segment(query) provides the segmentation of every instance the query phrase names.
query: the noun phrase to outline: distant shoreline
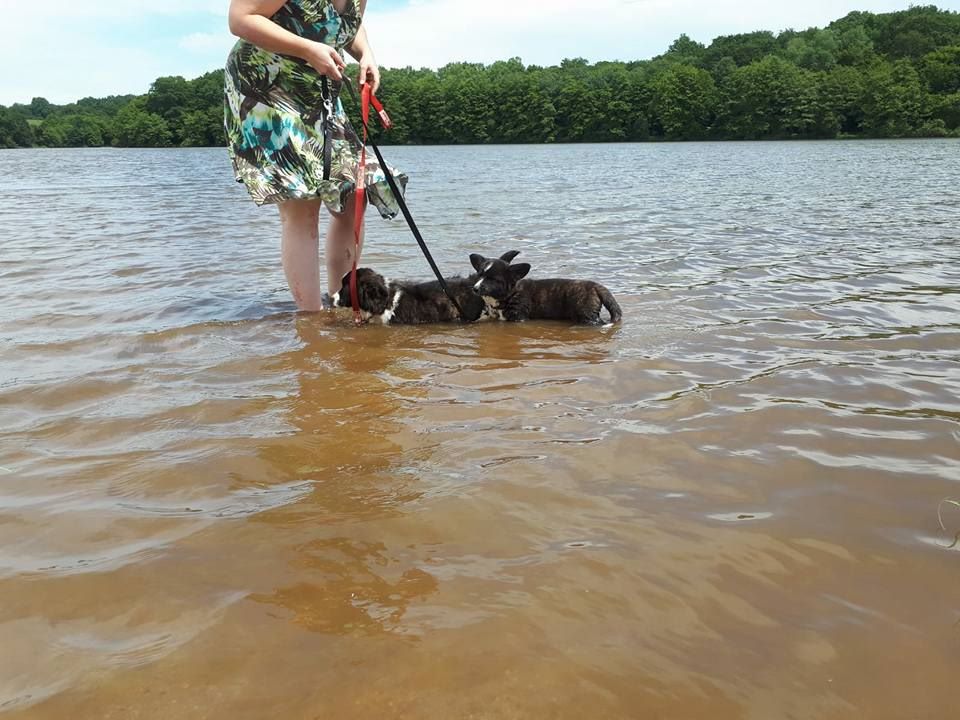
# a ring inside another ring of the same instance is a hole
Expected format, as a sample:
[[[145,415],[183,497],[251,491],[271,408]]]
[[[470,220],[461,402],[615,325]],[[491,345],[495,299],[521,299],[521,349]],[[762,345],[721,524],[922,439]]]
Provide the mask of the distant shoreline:
[[[551,147],[555,148],[588,145],[610,146],[615,145],[671,145],[724,144],[764,144],[867,143],[871,142],[884,143],[897,142],[960,141],[960,136],[867,137],[856,136],[852,137],[820,138],[774,138],[747,140],[737,139],[667,140],[666,139],[598,142],[594,141],[571,142],[513,143],[415,143],[399,144],[380,141],[378,146],[393,148],[472,148],[495,147]],[[146,150],[168,152],[190,150],[228,150],[226,145],[145,147],[101,145],[103,146],[52,147],[39,146],[10,148],[0,148],[0,152],[83,150],[84,151],[113,151]]]
[[[764,31],[717,37],[708,47],[682,34],[663,55],[644,61],[591,63],[571,58],[554,67],[526,66],[518,57],[490,64],[452,63],[438,70],[399,68],[382,70],[382,98],[395,124],[387,135],[374,127],[373,139],[392,145],[492,145],[632,142],[875,139],[960,137],[960,13],[925,5],[889,13],[853,12],[821,29]],[[223,69],[189,80],[179,77],[159,77],[146,95],[83,99],[68,105],[54,105],[42,98],[0,109],[0,147],[214,147],[224,145]],[[349,118],[358,117],[349,97],[341,97]]]

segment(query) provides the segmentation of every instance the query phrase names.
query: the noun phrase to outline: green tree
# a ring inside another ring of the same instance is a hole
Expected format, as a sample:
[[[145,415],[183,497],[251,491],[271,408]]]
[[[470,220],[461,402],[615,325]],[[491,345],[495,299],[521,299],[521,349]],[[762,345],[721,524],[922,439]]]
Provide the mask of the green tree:
[[[932,121],[942,123],[945,133],[960,137],[960,91],[947,95],[937,95],[929,98],[929,113]]]
[[[729,79],[737,69],[737,65],[733,59],[729,57],[723,57],[715,64],[712,74],[718,87]]]
[[[102,147],[105,143],[105,136],[108,137],[104,123],[97,118],[81,115],[73,116],[70,131],[67,136],[69,144],[79,147]]]
[[[34,132],[26,117],[20,112],[0,106],[0,148],[16,148],[31,147],[35,142]]]
[[[672,43],[664,57],[677,62],[692,65],[698,65],[703,59],[706,48],[703,44],[692,40],[687,34],[682,34]]]
[[[866,64],[875,58],[874,44],[863,25],[852,25],[838,32],[838,62],[844,65],[857,66]]]
[[[67,145],[66,136],[66,128],[59,118],[48,118],[35,128],[35,145],[42,147],[63,147]]]
[[[49,116],[53,109],[52,104],[47,99],[40,97],[34,97],[30,104],[30,114],[32,118],[43,119]]]
[[[704,70],[687,65],[676,65],[656,77],[652,84],[653,95],[652,114],[655,127],[659,127],[667,139],[693,140],[707,137],[717,110],[718,96],[713,77]]]
[[[804,36],[796,37],[790,40],[787,45],[785,54],[786,58],[799,67],[811,70],[829,70],[837,64],[840,45],[839,39],[834,31],[827,29],[825,30],[814,30]]]
[[[556,109],[535,74],[526,72],[511,72],[494,79],[493,85],[494,89],[495,107],[500,109],[504,121],[496,122],[494,136],[498,142],[517,143],[554,142],[556,138]]]
[[[864,78],[864,95],[862,103],[864,113],[863,128],[866,133],[875,137],[905,137],[914,134],[921,124],[922,89],[918,73],[908,60],[900,60],[895,63],[879,62],[870,67]]]
[[[647,136],[649,132],[649,123],[647,115],[649,104],[649,94],[642,84],[638,74],[630,71],[621,63],[603,62],[591,67],[589,81],[593,97],[591,101],[596,105],[593,123],[593,129],[588,131],[591,140],[604,142],[617,141],[624,141]]]
[[[851,136],[861,134],[864,120],[862,101],[865,91],[863,74],[859,69],[842,65],[821,76],[821,89],[825,105],[836,119],[838,132]]]
[[[705,67],[712,68],[724,57],[730,57],[738,67],[746,66],[763,58],[775,52],[778,46],[777,39],[771,31],[759,31],[750,33],[717,37],[705,51],[703,59]]]
[[[556,110],[556,141],[561,142],[599,142],[598,129],[602,124],[601,110],[596,103],[613,100],[607,89],[596,90],[582,80],[569,78],[556,86],[557,90],[552,102]]]
[[[956,44],[960,44],[960,14],[953,12],[945,12],[932,5],[912,6],[908,10],[876,16],[876,23],[873,39],[878,52],[892,59],[904,58],[917,59],[941,46]]]
[[[191,147],[200,147],[221,146],[225,145],[225,138],[223,124],[223,110],[219,107],[211,108],[186,112],[180,119],[180,145]]]
[[[920,65],[921,75],[929,90],[935,93],[952,93],[960,91],[960,45],[953,45],[938,49],[924,56]]]
[[[166,121],[157,114],[149,112],[146,108],[146,98],[139,98],[131,102],[118,113],[114,125],[114,144],[121,147],[169,147],[172,143],[172,135]]]
[[[445,66],[439,71],[444,103],[444,121],[455,135],[457,143],[482,143],[489,142],[493,134],[500,130],[502,124],[497,122],[498,117],[510,112],[514,108],[505,108],[501,97],[494,97],[494,86],[491,80],[491,72],[479,64],[458,63]]]
[[[727,137],[739,139],[773,139],[780,138],[829,137],[839,125],[822,101],[817,82],[817,76],[801,69],[778,56],[772,55],[748,66],[738,69],[722,87],[720,127]]]

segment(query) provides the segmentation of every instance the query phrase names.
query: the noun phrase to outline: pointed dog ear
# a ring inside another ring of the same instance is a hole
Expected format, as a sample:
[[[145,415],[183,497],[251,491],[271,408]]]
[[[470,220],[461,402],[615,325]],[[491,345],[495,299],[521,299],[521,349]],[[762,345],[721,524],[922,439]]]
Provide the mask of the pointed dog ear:
[[[521,264],[509,266],[509,271],[514,281],[518,281],[526,276],[531,271],[531,265],[527,263],[521,263]]]
[[[487,262],[486,258],[478,254],[470,254],[470,261],[472,265],[477,272],[482,272],[483,269]]]
[[[520,254],[520,251],[512,250],[502,255],[500,259],[509,264]]]

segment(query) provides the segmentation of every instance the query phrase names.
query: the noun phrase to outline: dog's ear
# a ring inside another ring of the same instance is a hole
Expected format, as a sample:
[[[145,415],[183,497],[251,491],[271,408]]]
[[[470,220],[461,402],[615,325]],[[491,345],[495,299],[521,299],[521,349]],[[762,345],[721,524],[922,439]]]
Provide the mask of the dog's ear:
[[[381,278],[362,277],[362,282],[358,271],[358,292],[360,304],[362,309],[375,315],[381,314],[387,308],[388,290]],[[349,284],[349,277],[347,281]]]
[[[527,263],[521,263],[521,264],[509,266],[509,271],[514,282],[517,282],[526,276],[531,271],[531,265]]]
[[[381,313],[387,309],[389,296],[389,292],[387,287],[385,284],[378,282],[375,286],[375,295],[378,306],[378,311]]]
[[[482,272],[484,267],[487,263],[487,259],[478,254],[470,254],[470,261],[472,265],[477,272]]]
[[[512,250],[502,255],[500,259],[508,264],[512,262],[520,253],[520,251]]]

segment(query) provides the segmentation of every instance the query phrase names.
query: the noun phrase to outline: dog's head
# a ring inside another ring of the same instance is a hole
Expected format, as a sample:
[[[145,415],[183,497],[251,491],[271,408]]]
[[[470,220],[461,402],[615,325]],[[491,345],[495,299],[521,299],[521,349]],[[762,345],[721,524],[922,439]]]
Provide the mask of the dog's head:
[[[377,316],[386,311],[389,305],[389,290],[387,282],[383,276],[368,268],[358,268],[357,273],[357,285],[360,310],[373,316]],[[332,298],[333,306],[338,307],[352,307],[350,288],[350,274],[348,271],[342,279],[341,288]]]
[[[510,251],[499,258],[488,259],[478,254],[470,254],[470,261],[477,273],[478,279],[474,285],[474,292],[497,303],[505,299],[513,290],[518,282],[530,272],[531,266],[526,263],[511,265],[511,261],[518,255],[519,251]]]

